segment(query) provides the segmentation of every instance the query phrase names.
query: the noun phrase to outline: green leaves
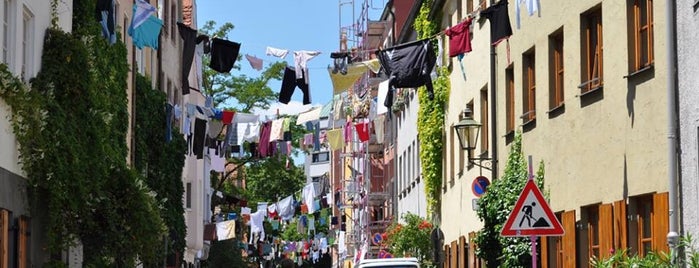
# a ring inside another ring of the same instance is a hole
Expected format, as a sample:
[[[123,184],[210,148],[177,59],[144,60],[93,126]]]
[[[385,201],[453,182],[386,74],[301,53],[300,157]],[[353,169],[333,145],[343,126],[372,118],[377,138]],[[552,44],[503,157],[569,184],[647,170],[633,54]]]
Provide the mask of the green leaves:
[[[407,213],[402,216],[403,224],[395,222],[387,229],[385,245],[388,247],[388,251],[396,257],[417,257],[425,267],[432,264],[430,257],[432,254],[432,244],[430,236],[433,226],[426,220],[415,214]]]

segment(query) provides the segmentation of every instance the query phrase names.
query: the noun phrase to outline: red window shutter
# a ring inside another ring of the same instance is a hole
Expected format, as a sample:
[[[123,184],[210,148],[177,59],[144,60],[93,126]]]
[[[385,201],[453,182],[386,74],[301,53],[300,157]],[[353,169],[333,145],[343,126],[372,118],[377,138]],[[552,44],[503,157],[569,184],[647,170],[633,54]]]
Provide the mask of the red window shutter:
[[[667,243],[667,234],[669,231],[669,214],[668,193],[667,192],[663,193],[653,194],[653,214],[652,218],[653,240],[653,250],[657,252],[664,252],[668,253],[669,249]]]

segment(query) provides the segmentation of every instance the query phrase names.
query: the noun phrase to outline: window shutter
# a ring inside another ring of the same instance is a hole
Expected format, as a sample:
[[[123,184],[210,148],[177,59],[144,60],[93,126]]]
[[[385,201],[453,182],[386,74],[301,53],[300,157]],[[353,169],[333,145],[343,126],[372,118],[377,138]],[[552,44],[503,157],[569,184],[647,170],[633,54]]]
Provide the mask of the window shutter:
[[[539,238],[539,248],[541,264],[541,267],[545,268],[549,267],[548,260],[549,260],[548,247],[548,239],[552,238],[556,238],[554,237],[550,237],[542,236],[540,237]]]
[[[576,240],[575,233],[576,235],[575,216],[575,210],[563,212],[562,217],[562,223],[565,233],[565,234],[562,238],[563,248],[564,262],[564,267],[576,267]]]
[[[610,250],[613,249],[613,222],[612,218],[613,210],[613,206],[610,202],[610,204],[601,204],[599,207],[599,227],[600,257],[609,257],[611,254]]]
[[[444,246],[445,256],[443,264],[443,267],[446,268],[451,268],[451,261],[450,263],[451,258],[450,253],[451,253],[449,244]]]
[[[660,251],[668,253],[669,249],[667,243],[667,239],[666,237],[669,230],[669,213],[668,194],[666,191],[665,193],[653,194],[653,214],[652,218],[653,238],[653,250],[657,252],[661,252]]]
[[[459,249],[458,253],[459,257],[459,261],[457,267],[468,267],[467,257],[466,252],[466,247],[467,245],[465,236],[461,236],[459,239]]]
[[[19,235],[17,248],[18,252],[17,260],[18,268],[27,268],[27,259],[29,228],[29,218],[26,216],[20,216],[19,221]]]
[[[0,209],[0,268],[5,268],[9,267],[8,265],[8,261],[9,255],[8,257],[9,245],[9,211],[2,209]]]
[[[476,232],[472,232],[468,234],[469,238],[469,243],[468,262],[468,266],[465,267],[478,267],[477,264],[478,259],[477,258],[475,254],[477,245],[476,246],[475,240]]]
[[[627,231],[628,233],[627,225],[626,200],[619,200],[614,203],[613,219],[614,245],[615,250],[621,250],[627,248]]]
[[[454,268],[458,268],[458,261],[459,257],[458,252],[458,240],[457,242],[456,240],[451,242],[450,267]]]

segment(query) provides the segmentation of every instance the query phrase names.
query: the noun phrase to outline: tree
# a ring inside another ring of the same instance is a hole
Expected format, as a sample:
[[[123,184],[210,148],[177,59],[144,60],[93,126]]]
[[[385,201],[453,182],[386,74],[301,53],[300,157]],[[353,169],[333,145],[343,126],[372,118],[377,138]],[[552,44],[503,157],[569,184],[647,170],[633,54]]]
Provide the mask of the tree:
[[[228,105],[227,100],[234,99],[236,103],[231,107],[242,112],[251,112],[253,108],[268,109],[273,101],[278,100],[278,94],[271,89],[268,84],[272,79],[277,80],[281,80],[286,63],[284,62],[276,62],[267,66],[259,77],[249,77],[243,74],[234,76],[230,73],[220,73],[208,67],[210,60],[210,55],[205,55],[202,62],[204,66],[202,91],[205,95],[213,97],[214,105],[218,107],[223,104]],[[214,21],[207,21],[200,31],[211,37],[228,38],[228,34],[234,29],[234,25],[230,23],[225,23],[216,30]],[[240,70],[240,63],[242,56],[239,55],[233,70]]]
[[[403,220],[405,224],[395,222],[388,227],[385,243],[390,253],[397,257],[409,256],[416,257],[424,266],[428,267],[433,264],[431,258],[433,250],[430,236],[433,228],[431,223],[417,215],[408,212],[402,216]]]
[[[484,259],[489,267],[522,267],[531,266],[530,243],[528,238],[515,238],[501,237],[500,232],[528,179],[528,165],[524,157],[522,150],[521,132],[517,132],[511,146],[504,172],[501,178],[494,180],[485,193],[478,201],[477,215],[485,226],[478,232],[475,239],[478,246],[476,253],[478,257]],[[535,177],[535,181],[539,188],[543,188],[544,170],[544,165],[542,160]]]
[[[285,166],[286,157],[272,156],[259,161],[252,162],[245,170],[245,175],[248,192],[251,200],[260,201],[275,201],[279,198],[283,198],[292,194],[301,189],[306,180],[303,168],[290,163],[288,170]],[[294,160],[290,159],[291,163]]]

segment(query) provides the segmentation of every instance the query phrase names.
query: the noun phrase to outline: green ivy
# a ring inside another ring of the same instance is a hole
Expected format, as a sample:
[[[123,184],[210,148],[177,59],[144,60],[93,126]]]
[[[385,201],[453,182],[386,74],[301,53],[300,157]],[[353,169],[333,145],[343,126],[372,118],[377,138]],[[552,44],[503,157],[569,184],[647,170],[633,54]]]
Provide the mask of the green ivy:
[[[152,191],[139,173],[127,166],[128,153],[126,143],[128,116],[126,92],[128,70],[126,49],[123,43],[109,45],[101,36],[98,25],[94,18],[94,0],[75,0],[74,5],[74,33],[65,33],[53,27],[47,30],[43,47],[41,70],[29,87],[11,74],[6,65],[0,65],[0,97],[9,105],[12,113],[10,119],[19,147],[20,164],[28,179],[28,192],[32,214],[45,228],[46,244],[42,246],[50,256],[58,256],[76,241],[83,243],[85,267],[134,267],[137,258],[146,263],[154,263],[162,259],[162,239],[167,229],[161,217],[163,197]],[[54,259],[50,264],[60,266],[60,262]]]
[[[445,119],[445,109],[448,101],[450,88],[449,71],[444,67],[437,69],[438,78],[433,81],[434,91],[434,99],[430,100],[427,96],[425,88],[421,87],[418,91],[418,98],[420,105],[418,113],[418,135],[420,142],[420,159],[423,171],[423,175],[425,183],[425,189],[428,206],[428,216],[439,210],[440,204],[440,193],[442,177],[442,164],[443,138]],[[414,27],[417,32],[420,39],[430,37],[438,31],[439,21],[431,21],[429,15],[433,0],[423,1],[418,15],[415,20]]]
[[[164,92],[151,88],[151,82],[145,77],[139,74],[136,78],[135,111],[136,122],[134,131],[135,143],[135,168],[145,177],[146,185],[156,193],[156,198],[161,209],[161,215],[169,231],[168,254],[172,255],[183,250],[185,246],[186,227],[184,216],[184,206],[182,198],[184,194],[184,188],[181,180],[184,164],[187,145],[183,136],[177,129],[173,128],[170,142],[166,141],[167,114],[166,109],[166,96]]]
[[[478,257],[484,259],[489,267],[522,267],[531,266],[531,246],[529,238],[512,238],[500,236],[500,232],[528,179],[528,164],[522,151],[522,141],[521,132],[518,131],[512,143],[503,175],[492,182],[487,191],[478,201],[478,208],[476,212],[485,227],[478,231],[475,239],[478,246],[476,253]],[[544,164],[542,160],[535,175],[535,181],[540,189],[543,189],[544,173]]]

